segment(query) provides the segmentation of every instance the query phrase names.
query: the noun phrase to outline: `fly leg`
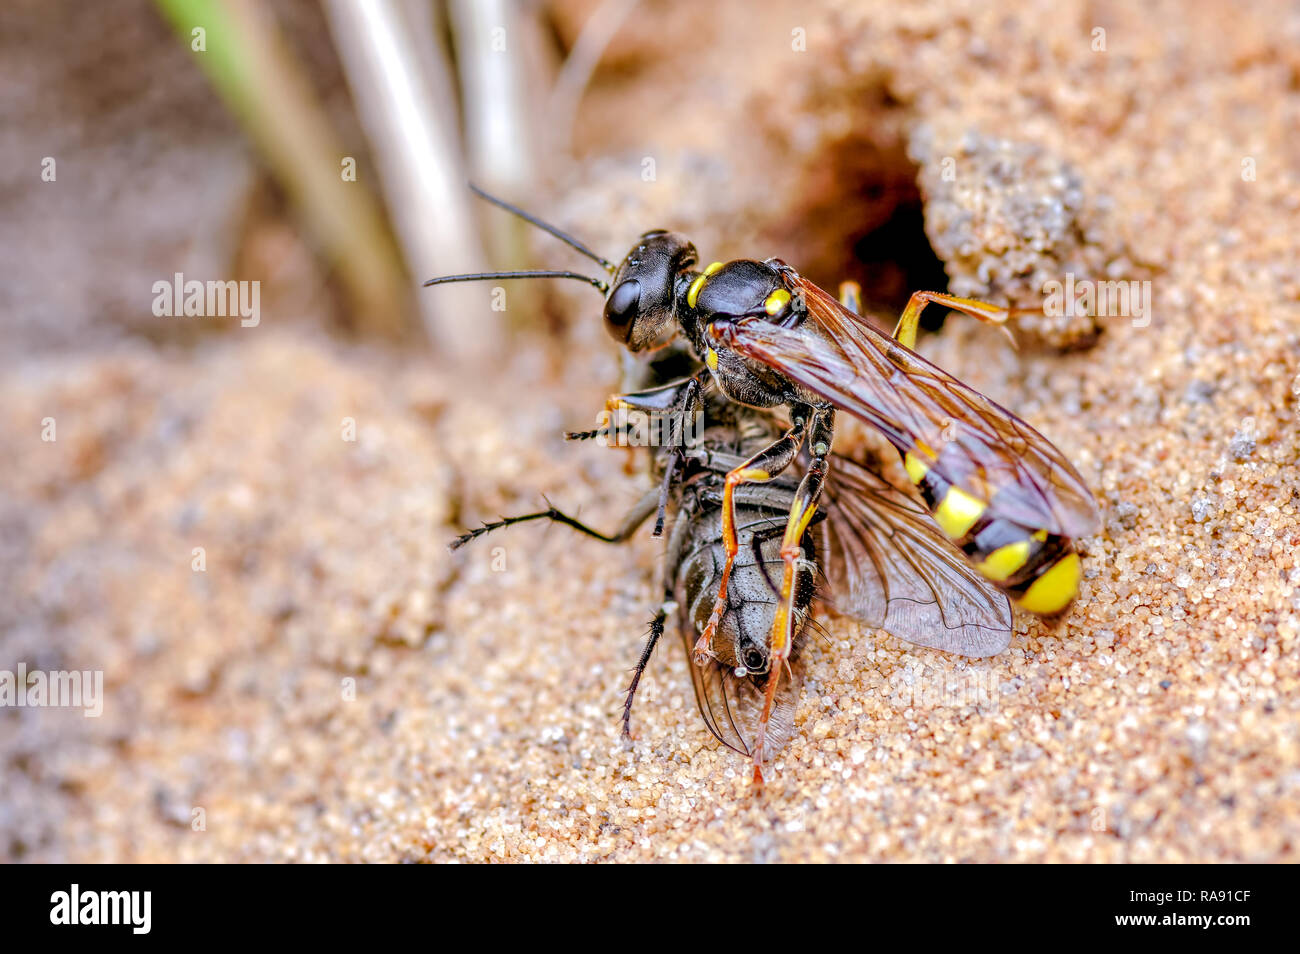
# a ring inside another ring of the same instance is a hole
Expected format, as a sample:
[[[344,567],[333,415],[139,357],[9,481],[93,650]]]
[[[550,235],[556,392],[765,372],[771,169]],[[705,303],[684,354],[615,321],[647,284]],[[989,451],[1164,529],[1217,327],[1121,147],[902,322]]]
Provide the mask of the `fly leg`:
[[[607,543],[621,543],[630,538],[655,510],[658,499],[658,491],[654,490],[644,496],[625,517],[616,531],[609,535],[594,529],[552,506],[546,510],[512,517],[504,518],[463,533],[449,545],[449,549],[455,551],[472,540],[491,532],[519,523],[543,519],[566,525],[584,534]]]
[[[792,463],[802,445],[807,427],[809,409],[805,406],[797,406],[792,412],[793,424],[783,436],[726,474],[723,491],[721,516],[722,538],[726,556],[714,605],[709,619],[694,648],[694,660],[697,665],[703,665],[712,654],[712,639],[726,609],[729,578],[739,549],[736,525],[734,493],[737,486],[744,483],[760,483],[772,480]]]
[[[809,433],[809,442],[812,459],[796,493],[787,520],[780,553],[784,564],[784,571],[775,611],[769,647],[769,673],[765,689],[764,704],[753,754],[754,782],[760,785],[763,781],[762,769],[766,731],[783,667],[787,665],[793,646],[797,570],[806,561],[801,541],[815,516],[828,470],[827,460],[832,442],[834,409],[828,405],[815,410]]]
[[[634,671],[627,693],[623,709],[622,722],[623,734],[625,738],[631,738],[630,721],[633,702],[641,680],[656,646],[663,634],[667,617],[677,607],[670,593],[665,593],[665,600],[651,621],[646,643]]]
[[[564,524],[603,542],[620,543],[630,538],[655,510],[660,494],[657,489],[645,494],[627,515],[614,533],[605,534],[552,507],[548,510],[502,519],[467,532],[453,541],[449,548],[453,551],[479,536],[522,522],[543,519]],[[630,736],[630,719],[633,700],[656,644],[663,634],[667,617],[675,607],[671,593],[665,593],[665,600],[651,622],[649,635],[635,670],[624,704],[622,719],[624,736]]]

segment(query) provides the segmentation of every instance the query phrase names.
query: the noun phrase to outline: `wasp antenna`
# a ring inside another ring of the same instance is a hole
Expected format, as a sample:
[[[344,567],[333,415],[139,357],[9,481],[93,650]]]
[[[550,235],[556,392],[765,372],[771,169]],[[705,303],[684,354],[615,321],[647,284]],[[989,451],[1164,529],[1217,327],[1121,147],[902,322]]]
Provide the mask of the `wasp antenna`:
[[[445,283],[501,279],[536,278],[565,278],[579,280],[590,284],[604,294],[608,293],[608,284],[602,280],[577,273],[566,271],[534,270],[507,271],[463,274],[437,277],[423,282],[424,287]]]
[[[591,250],[582,243],[568,234],[513,205],[486,192],[472,183],[468,185],[475,194],[537,227],[559,239],[580,253],[598,263],[607,271],[612,273],[616,266],[611,262]]]

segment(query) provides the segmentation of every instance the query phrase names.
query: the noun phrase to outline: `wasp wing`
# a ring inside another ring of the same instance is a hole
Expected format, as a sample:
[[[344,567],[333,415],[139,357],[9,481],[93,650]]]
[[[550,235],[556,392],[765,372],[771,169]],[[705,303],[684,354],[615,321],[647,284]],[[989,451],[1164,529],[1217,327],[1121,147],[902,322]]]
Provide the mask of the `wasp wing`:
[[[698,634],[684,609],[678,624],[683,637],[699,710],[711,734],[726,746],[744,755],[752,755],[757,740],[758,728],[764,705],[765,677],[737,676],[731,668],[711,659],[703,666],[695,665],[691,658]],[[790,672],[781,674],[766,732],[764,750],[769,757],[783,747],[794,734],[794,717],[803,682],[803,664],[797,656],[789,660]]]
[[[829,604],[837,611],[920,645],[977,658],[997,654],[1009,644],[1013,614],[1007,597],[970,566],[961,552],[944,536],[921,505],[877,475],[849,459],[832,456],[826,489],[825,551],[824,572],[830,584]]]
[[[1072,538],[1093,533],[1099,524],[1095,502],[1077,471],[1052,443],[1019,418],[901,344],[875,330],[817,286],[797,276],[787,277],[805,303],[808,319],[796,328],[786,328],[754,316],[712,324],[710,332],[738,353],[766,365],[882,432],[901,451],[912,453],[949,482],[988,504],[988,516]]]

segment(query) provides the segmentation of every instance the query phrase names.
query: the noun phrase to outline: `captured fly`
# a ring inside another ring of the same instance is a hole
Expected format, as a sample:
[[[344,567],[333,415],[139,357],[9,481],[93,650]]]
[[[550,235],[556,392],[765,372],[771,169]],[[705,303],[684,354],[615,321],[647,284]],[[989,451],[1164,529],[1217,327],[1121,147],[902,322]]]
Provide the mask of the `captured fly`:
[[[786,517],[799,489],[792,475],[742,486],[733,494],[736,551],[724,608],[718,619],[711,655],[690,667],[698,706],[709,731],[725,745],[751,758],[757,780],[763,765],[791,738],[803,674],[802,652],[814,597],[823,597],[837,612],[919,644],[969,656],[992,656],[1007,647],[1013,618],[1007,597],[963,561],[920,504],[853,460],[834,455],[824,506],[799,538],[794,585],[785,593],[780,585]],[[500,520],[463,534],[452,545],[453,550],[481,535],[513,524],[540,519],[561,523],[611,544],[626,540],[657,511],[669,528],[662,576],[663,600],[634,673],[623,710],[623,731],[629,732],[633,700],[654,649],[668,625],[676,625],[691,659],[699,636],[713,614],[719,578],[728,562],[723,503],[727,475],[758,449],[767,446],[785,429],[771,413],[740,405],[711,390],[700,401],[702,419],[691,443],[671,443],[651,449],[651,471],[658,484],[635,506],[615,532],[607,535],[554,508]],[[621,397],[621,406],[653,415],[680,404],[681,390],[697,386],[692,376]],[[774,660],[769,636],[783,614],[789,622],[790,650]],[[623,443],[619,434],[604,429],[569,436],[580,438],[602,437],[612,444]],[[679,351],[652,364],[651,381],[681,356]]]
[[[952,545],[917,502],[856,462],[834,455],[822,507],[796,542],[794,585],[786,589],[780,577],[786,562],[786,521],[801,488],[792,475],[738,487],[733,498],[736,551],[724,608],[717,621],[710,655],[691,669],[699,708],[711,732],[726,745],[751,757],[756,780],[762,780],[762,765],[789,740],[802,680],[802,652],[813,596],[822,595],[837,612],[919,644],[969,656],[994,655],[1009,643],[1012,618],[1008,598],[954,554]],[[724,502],[727,475],[784,430],[773,416],[711,395],[706,402],[704,438],[685,453],[689,462],[675,498],[676,508],[665,561],[665,604],[676,607],[679,629],[690,657],[712,616],[720,578],[728,562]],[[790,633],[788,653],[773,652],[770,634],[780,628]],[[826,581],[822,594],[815,592],[819,575]]]
[[[740,459],[721,478],[719,527],[723,552],[712,608],[693,647],[697,666],[717,658],[721,623],[730,606],[729,589],[740,551],[738,501],[740,487],[783,484],[793,463],[801,475],[788,499],[782,527],[776,605],[767,647],[770,659],[763,723],[775,708],[782,667],[795,653],[795,603],[802,539],[834,502],[835,468],[854,471],[830,451],[837,408],[872,426],[896,448],[929,513],[925,516],[947,547],[941,551],[948,577],[976,575],[1030,612],[1049,616],[1066,610],[1077,594],[1082,567],[1072,540],[1096,530],[1097,507],[1083,480],[1060,451],[1028,424],[912,351],[920,314],[932,302],[999,325],[1012,314],[1007,308],[933,292],[916,292],[891,338],[860,317],[849,289],[838,300],[779,260],[715,262],[700,270],[695,247],[682,235],[662,230],[648,231],[617,266],[551,226],[481,192],[484,197],[558,237],[609,271],[610,281],[565,271],[530,271],[448,276],[425,283],[532,276],[577,278],[603,293],[605,328],[632,352],[658,349],[680,334],[703,366],[658,409],[674,420],[699,414],[706,382],[734,404],[760,409],[785,407],[791,423]],[[672,475],[670,470],[661,496],[661,520]],[[936,592],[941,604],[962,589]],[[625,395],[610,398],[611,408],[626,404]],[[886,584],[878,569],[872,582]]]

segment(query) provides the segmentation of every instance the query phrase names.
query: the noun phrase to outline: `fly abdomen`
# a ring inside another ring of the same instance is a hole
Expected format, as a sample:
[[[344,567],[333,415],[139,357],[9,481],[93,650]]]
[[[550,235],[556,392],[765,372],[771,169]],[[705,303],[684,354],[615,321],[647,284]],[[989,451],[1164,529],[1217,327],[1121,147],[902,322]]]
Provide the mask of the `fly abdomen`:
[[[769,485],[760,485],[770,506],[739,505],[736,509],[737,551],[726,596],[726,606],[712,642],[712,658],[703,665],[689,664],[700,711],[711,732],[725,745],[750,756],[761,749],[770,755],[780,749],[794,732],[794,714],[800,693],[803,667],[799,656],[815,591],[815,542],[811,529],[801,541],[805,557],[798,565],[793,601],[792,645],[773,699],[766,696],[772,679],[771,634],[778,608],[777,590],[783,579],[780,532],[793,492]],[[668,553],[666,581],[679,608],[681,633],[689,657],[711,616],[726,555],[722,532],[720,504],[710,494],[688,486],[678,509]]]
[[[951,483],[913,454],[904,453],[904,462],[907,472],[942,530],[966,555],[981,574],[1009,595],[1019,608],[1040,615],[1053,615],[1066,609],[1076,596],[1081,575],[1080,559],[1069,538],[1038,528],[1027,527],[1002,518],[987,517],[987,503]]]
[[[771,630],[775,616],[782,573],[781,538],[771,533],[755,543],[755,530],[779,528],[771,514],[740,505],[737,509],[739,547],[727,592],[727,608],[721,620],[713,646],[717,659],[726,666],[763,674],[767,669]],[[709,618],[726,554],[723,546],[719,512],[710,509],[694,515],[688,533],[694,537],[694,546],[677,565],[676,598],[685,605],[698,635]],[[794,599],[795,620],[794,637],[796,648],[801,644],[808,610],[815,594],[814,566],[817,554],[811,531],[803,539],[804,563],[797,570]]]

